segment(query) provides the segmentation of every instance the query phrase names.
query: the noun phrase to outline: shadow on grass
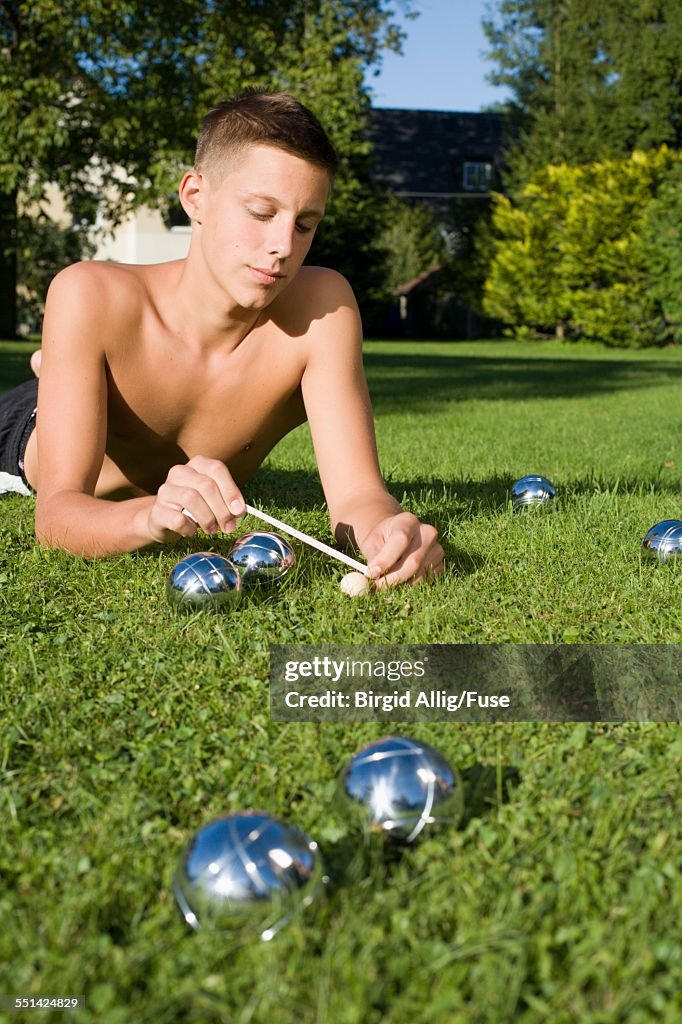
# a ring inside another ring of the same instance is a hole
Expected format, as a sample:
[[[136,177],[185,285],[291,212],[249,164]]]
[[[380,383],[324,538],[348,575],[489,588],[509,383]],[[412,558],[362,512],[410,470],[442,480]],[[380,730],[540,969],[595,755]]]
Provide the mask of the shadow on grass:
[[[438,477],[403,480],[387,476],[386,483],[389,491],[399,502],[408,499],[425,506],[433,505],[436,510],[446,502],[452,514],[462,513],[462,517],[474,511],[497,512],[507,506],[510,489],[516,478],[509,475],[491,478],[487,480],[455,479],[445,479]],[[247,500],[268,510],[268,506],[289,507],[305,510],[324,508],[325,498],[317,473],[307,470],[289,470],[273,468],[260,468],[244,491],[250,496]]]
[[[433,354],[367,352],[364,359],[373,405],[377,413],[432,411],[435,404],[474,399],[491,401],[581,397],[662,386],[682,379],[682,365],[676,362],[645,363],[633,360],[538,359],[478,357],[448,352]]]
[[[378,412],[432,410],[434,403],[475,398],[494,401],[560,397],[566,398],[656,387],[682,379],[682,364],[676,361],[645,362],[633,359],[535,358],[463,355],[451,348],[437,353],[418,352],[411,348],[388,353],[365,351],[364,362],[374,405]],[[31,377],[29,357],[35,345],[24,343],[0,346],[0,391],[9,389]]]
[[[403,479],[387,476],[386,483],[388,490],[398,501],[419,506],[421,516],[427,515],[429,507],[433,508],[434,523],[437,527],[444,505],[448,510],[448,520],[465,519],[474,514],[494,515],[509,509],[511,488],[518,476],[510,474],[501,474],[482,479],[430,477]],[[267,510],[268,506],[289,507],[305,510],[325,507],[324,493],[316,473],[306,470],[288,470],[273,468],[259,469],[245,491],[251,501]],[[559,502],[562,497],[596,494],[639,494],[643,492],[679,495],[679,479],[672,473],[669,480],[663,477],[663,467],[657,467],[657,471],[648,477],[624,477],[610,479],[592,472],[582,477],[554,482],[559,487]],[[524,467],[524,472],[536,472],[538,467]]]
[[[306,470],[285,470],[266,467],[262,467],[256,473],[244,490],[249,496],[246,500],[257,507],[262,506],[265,511],[270,504],[285,508],[294,506],[299,509],[310,510],[326,506],[324,493],[317,473]]]

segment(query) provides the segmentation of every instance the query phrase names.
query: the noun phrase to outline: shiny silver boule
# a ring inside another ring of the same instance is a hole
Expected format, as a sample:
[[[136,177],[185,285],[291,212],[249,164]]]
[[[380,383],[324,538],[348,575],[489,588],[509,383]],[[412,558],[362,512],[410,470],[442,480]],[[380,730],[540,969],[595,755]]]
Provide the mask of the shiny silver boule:
[[[527,475],[515,482],[511,490],[511,497],[513,509],[519,511],[532,507],[538,507],[552,502],[556,496],[556,490],[553,484],[545,477],[538,475]]]
[[[341,776],[341,794],[350,811],[366,831],[382,833],[385,838],[400,843],[410,843],[425,829],[430,830],[433,826],[458,823],[463,809],[463,790],[460,776],[439,751],[425,743],[403,736],[388,736],[366,745],[352,757]]]
[[[206,608],[221,610],[231,607],[238,603],[241,597],[241,578],[236,568],[228,559],[211,552],[196,552],[186,557],[176,564],[169,577],[167,585],[167,594],[170,604],[178,610],[189,611]]]
[[[234,931],[255,934],[267,942],[289,921],[295,912],[310,904],[326,881],[317,844],[301,830],[264,813],[247,811],[233,814],[216,820],[200,829],[191,841],[175,874],[173,884],[175,897],[186,922],[196,930]]]
[[[663,563],[670,560],[674,560],[682,554],[682,520],[664,520],[652,526],[642,541],[642,551],[645,556]]]
[[[244,584],[270,583],[280,580],[295,565],[296,555],[290,542],[277,533],[259,530],[248,533],[239,538],[228,555],[239,571]]]

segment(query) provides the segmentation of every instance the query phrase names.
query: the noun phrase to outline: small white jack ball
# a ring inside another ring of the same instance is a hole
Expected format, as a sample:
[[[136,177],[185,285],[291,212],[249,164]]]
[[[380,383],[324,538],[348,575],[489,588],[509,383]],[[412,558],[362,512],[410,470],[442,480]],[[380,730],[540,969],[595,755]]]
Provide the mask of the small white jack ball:
[[[348,596],[355,597],[367,594],[370,588],[370,579],[363,574],[357,571],[352,571],[345,575],[340,582],[340,590]]]

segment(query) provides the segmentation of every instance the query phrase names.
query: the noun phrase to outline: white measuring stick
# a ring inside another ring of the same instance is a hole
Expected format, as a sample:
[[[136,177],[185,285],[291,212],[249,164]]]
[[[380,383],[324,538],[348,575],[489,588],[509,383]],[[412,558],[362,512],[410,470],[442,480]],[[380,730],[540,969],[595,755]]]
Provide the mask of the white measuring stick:
[[[334,549],[320,541],[309,536],[302,532],[251,506],[246,503],[246,512],[277,528],[327,555],[332,558],[347,565],[366,576],[368,575],[368,566],[345,554]]]

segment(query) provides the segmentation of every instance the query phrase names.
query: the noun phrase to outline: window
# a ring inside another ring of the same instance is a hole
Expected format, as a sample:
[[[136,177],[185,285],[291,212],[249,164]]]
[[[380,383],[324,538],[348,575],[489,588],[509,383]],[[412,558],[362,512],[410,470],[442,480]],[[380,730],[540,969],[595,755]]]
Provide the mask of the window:
[[[486,192],[490,190],[492,179],[492,164],[480,162],[465,162],[463,165],[463,188],[467,191],[471,191]]]

